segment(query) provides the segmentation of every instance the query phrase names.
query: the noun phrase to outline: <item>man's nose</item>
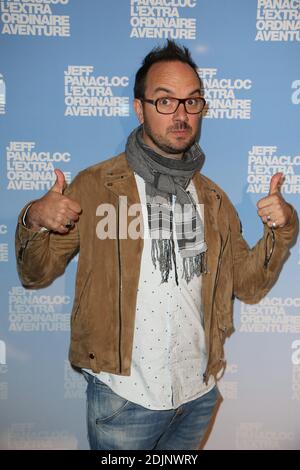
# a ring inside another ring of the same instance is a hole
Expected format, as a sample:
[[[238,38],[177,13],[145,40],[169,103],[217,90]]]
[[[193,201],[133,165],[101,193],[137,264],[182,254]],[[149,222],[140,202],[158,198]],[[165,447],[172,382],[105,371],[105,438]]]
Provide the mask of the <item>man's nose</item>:
[[[176,111],[173,115],[174,119],[178,119],[187,121],[188,119],[188,114],[185,109],[184,103],[180,103]]]

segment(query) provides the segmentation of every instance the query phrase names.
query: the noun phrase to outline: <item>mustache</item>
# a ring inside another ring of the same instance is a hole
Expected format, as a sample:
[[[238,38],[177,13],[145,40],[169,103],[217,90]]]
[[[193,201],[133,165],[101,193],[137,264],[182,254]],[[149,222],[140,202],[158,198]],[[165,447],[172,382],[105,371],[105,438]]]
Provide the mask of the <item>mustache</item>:
[[[183,121],[177,121],[173,126],[168,128],[169,133],[170,132],[174,131],[189,130],[191,131],[192,130],[191,126],[189,126],[187,122]]]

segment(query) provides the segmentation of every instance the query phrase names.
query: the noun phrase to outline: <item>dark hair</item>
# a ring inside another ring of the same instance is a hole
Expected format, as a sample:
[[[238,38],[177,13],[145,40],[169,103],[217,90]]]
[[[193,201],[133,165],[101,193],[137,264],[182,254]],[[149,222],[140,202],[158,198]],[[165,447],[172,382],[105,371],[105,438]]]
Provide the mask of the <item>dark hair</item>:
[[[197,71],[197,67],[196,63],[192,60],[191,55],[189,49],[176,43],[176,42],[171,40],[167,40],[167,44],[163,47],[156,47],[149,52],[144,59],[141,66],[137,72],[135,77],[134,94],[134,98],[144,98],[147,73],[152,65],[158,62],[165,61],[179,61],[187,64],[194,70],[197,75],[199,79],[200,85],[202,89],[201,81]]]

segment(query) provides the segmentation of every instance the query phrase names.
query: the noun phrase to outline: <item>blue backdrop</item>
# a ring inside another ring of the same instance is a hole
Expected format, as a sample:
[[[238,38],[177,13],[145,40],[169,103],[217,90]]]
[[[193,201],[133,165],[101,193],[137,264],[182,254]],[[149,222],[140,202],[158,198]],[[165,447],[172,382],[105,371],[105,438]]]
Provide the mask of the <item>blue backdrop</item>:
[[[299,209],[300,179],[299,121],[300,109],[300,0],[0,0],[0,146],[1,166],[0,267],[1,271],[0,322],[0,449],[87,449],[85,418],[85,382],[68,364],[69,320],[74,290],[76,259],[70,263],[66,273],[48,288],[38,291],[27,291],[22,288],[15,269],[14,248],[14,232],[18,213],[27,201],[40,197],[53,183],[55,166],[64,171],[68,182],[82,169],[123,151],[128,134],[137,124],[132,105],[134,75],[146,53],[154,46],[171,37],[189,47],[204,83],[209,109],[202,126],[201,145],[207,155],[203,171],[226,191],[239,211],[246,239],[252,245],[262,234],[262,224],[256,213],[256,202],[267,193],[271,175],[282,170],[287,176],[282,190],[287,199]],[[250,306],[235,302],[235,334],[226,344],[228,368],[219,385],[224,398],[206,449],[300,449],[300,301],[299,286],[300,252],[298,243],[294,248],[275,287],[258,305]]]

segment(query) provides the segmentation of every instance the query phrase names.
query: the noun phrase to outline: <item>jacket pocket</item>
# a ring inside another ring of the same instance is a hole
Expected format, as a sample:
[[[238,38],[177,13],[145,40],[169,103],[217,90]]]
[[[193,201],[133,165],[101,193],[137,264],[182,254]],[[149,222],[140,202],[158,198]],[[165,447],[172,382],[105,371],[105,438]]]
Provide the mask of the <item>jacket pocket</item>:
[[[226,338],[230,336],[234,330],[233,321],[233,264],[231,246],[231,233],[229,228],[223,247],[221,255],[222,259],[218,280],[218,285],[216,290],[215,307],[219,336],[222,344],[224,344]]]
[[[90,283],[91,276],[92,272],[92,269],[87,275],[85,280],[80,291],[74,304],[72,314],[72,323],[75,321],[78,315],[80,309],[80,305],[85,292],[86,292],[87,288]]]
[[[217,310],[216,313],[218,330],[222,346],[223,345],[227,337],[229,337],[234,331],[234,327],[232,319],[232,310],[226,311],[221,312]]]

